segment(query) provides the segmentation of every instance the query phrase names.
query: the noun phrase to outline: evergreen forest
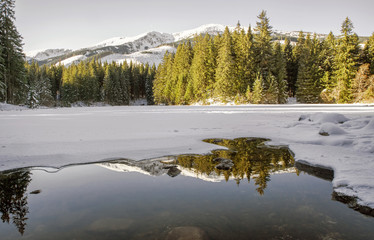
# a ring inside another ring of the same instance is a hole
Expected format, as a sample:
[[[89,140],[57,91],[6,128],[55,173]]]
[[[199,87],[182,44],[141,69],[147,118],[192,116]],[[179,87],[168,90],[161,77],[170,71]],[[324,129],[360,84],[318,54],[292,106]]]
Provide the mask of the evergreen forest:
[[[341,25],[341,36],[334,36],[332,32],[324,39],[319,39],[316,34],[305,34],[300,30],[297,42],[293,44],[287,39],[281,40],[272,40],[272,28],[264,10],[258,17],[258,21],[254,29],[250,27],[246,30],[239,25],[231,32],[227,26],[224,34],[216,36],[204,35],[196,36],[192,41],[187,41],[179,45],[175,54],[171,53],[165,55],[163,62],[157,69],[154,85],[154,99],[157,104],[192,104],[197,102],[206,104],[213,100],[221,102],[235,101],[235,103],[272,104],[281,104],[287,102],[288,97],[295,97],[299,103],[341,103],[374,102],[374,33],[363,45],[359,43],[359,37],[353,31],[353,22],[347,17]]]
[[[295,97],[299,103],[339,103],[374,102],[374,33],[364,44],[360,44],[358,35],[353,32],[353,24],[348,17],[342,22],[341,35],[335,36],[331,33],[324,39],[320,39],[315,35],[300,33],[296,43],[286,39],[274,40],[270,23],[265,10],[260,13],[255,27],[245,29],[238,24],[234,30],[225,29],[223,34],[212,36],[208,34],[196,36],[192,39],[180,42],[175,53],[166,53],[162,62],[159,66],[144,64],[126,63],[102,63],[96,59],[92,59],[68,66],[47,64],[40,66],[35,62],[27,63],[22,48],[22,38],[15,26],[14,0],[0,0],[0,101],[12,104],[23,104],[32,108],[42,106],[69,106],[80,101],[88,105],[98,102],[104,102],[111,105],[127,105],[133,100],[146,99],[148,104],[184,105],[198,103],[207,104],[211,101],[260,104],[285,104],[289,97]]]

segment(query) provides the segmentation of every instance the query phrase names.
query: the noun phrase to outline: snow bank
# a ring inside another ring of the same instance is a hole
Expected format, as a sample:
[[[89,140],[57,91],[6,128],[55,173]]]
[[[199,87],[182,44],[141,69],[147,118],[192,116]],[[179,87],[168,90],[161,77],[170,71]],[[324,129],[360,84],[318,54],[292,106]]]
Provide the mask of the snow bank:
[[[206,138],[262,137],[273,139],[269,144],[288,145],[295,154],[296,160],[332,168],[335,176],[333,182],[334,191],[356,197],[359,204],[374,208],[374,107],[369,105],[314,105],[288,104],[284,105],[211,106],[134,106],[112,107],[94,107],[43,109],[16,111],[16,109],[0,106],[11,111],[0,111],[0,171],[15,168],[31,166],[47,166],[60,167],[68,164],[90,162],[123,158],[137,160],[177,154],[205,153],[220,147],[200,141]],[[322,130],[329,134],[324,136],[319,134]]]

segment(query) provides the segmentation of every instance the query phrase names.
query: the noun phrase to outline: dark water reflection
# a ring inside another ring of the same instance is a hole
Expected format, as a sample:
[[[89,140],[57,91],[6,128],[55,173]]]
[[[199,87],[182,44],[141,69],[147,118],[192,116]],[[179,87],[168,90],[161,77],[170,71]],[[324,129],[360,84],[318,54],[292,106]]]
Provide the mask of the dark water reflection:
[[[332,188],[331,183],[300,172],[293,168],[293,157],[286,148],[264,147],[264,139],[251,139],[243,138],[235,140],[206,140],[230,148],[228,151],[214,151],[211,155],[197,156],[185,155],[174,157],[141,161],[124,160],[65,168],[53,174],[37,169],[0,174],[0,203],[3,222],[0,226],[1,239],[175,239],[179,236],[197,239],[374,239],[373,218],[362,215],[331,199]],[[217,158],[230,159],[235,164],[226,170],[216,168],[220,163]]]

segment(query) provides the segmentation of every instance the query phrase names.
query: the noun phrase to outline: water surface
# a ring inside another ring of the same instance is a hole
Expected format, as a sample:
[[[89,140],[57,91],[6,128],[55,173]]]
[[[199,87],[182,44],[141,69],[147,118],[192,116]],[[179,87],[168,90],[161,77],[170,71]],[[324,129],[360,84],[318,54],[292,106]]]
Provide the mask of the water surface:
[[[211,139],[210,142],[230,147],[229,151],[215,151],[209,155],[185,155],[137,162],[125,159],[103,163],[68,167],[60,170],[35,168],[0,174],[0,204],[3,223],[0,223],[1,239],[173,239],[176,232],[183,235],[196,234],[199,239],[374,239],[374,218],[363,215],[348,208],[342,203],[331,200],[332,187],[331,182],[308,175],[293,168],[293,156],[285,147],[267,147],[262,144],[266,139],[241,138],[236,140]],[[228,169],[217,169],[217,158],[230,159],[234,165]]]

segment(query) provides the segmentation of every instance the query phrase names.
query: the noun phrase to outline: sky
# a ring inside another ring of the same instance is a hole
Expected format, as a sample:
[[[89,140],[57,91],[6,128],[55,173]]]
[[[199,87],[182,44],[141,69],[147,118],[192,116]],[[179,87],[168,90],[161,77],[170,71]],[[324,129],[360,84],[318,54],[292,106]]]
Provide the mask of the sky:
[[[374,0],[311,0],[307,1],[299,0],[191,0],[187,1],[173,0],[48,0],[16,0],[16,25],[19,32],[23,37],[24,51],[55,48],[78,49],[91,46],[104,40],[115,37],[129,37],[152,31],[171,33],[192,29],[205,24],[216,23],[234,27],[239,20],[242,26],[256,26],[257,17],[262,10],[266,10],[273,30],[294,31],[302,30],[307,32],[328,33],[332,31],[335,35],[339,34],[341,25],[345,18],[349,17],[353,23],[355,32],[361,36],[370,36],[374,31]]]

